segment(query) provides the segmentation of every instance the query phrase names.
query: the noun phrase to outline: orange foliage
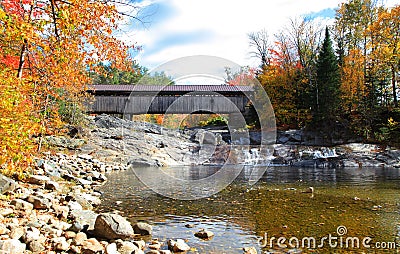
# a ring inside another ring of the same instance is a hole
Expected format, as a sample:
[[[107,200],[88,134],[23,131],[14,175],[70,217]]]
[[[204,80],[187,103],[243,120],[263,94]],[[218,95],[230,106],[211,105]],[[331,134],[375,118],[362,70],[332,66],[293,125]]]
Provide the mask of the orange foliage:
[[[45,1],[23,0],[3,0],[0,4],[0,79],[4,84],[1,88],[0,93],[11,94],[10,101],[3,102],[1,109],[2,125],[0,131],[2,138],[2,147],[4,154],[1,160],[2,164],[6,163],[8,169],[12,171],[21,166],[20,161],[29,162],[29,156],[25,144],[34,136],[41,136],[47,133],[53,133],[60,127],[61,117],[58,113],[60,102],[71,104],[82,109],[86,85],[90,82],[88,70],[96,69],[96,64],[100,61],[110,61],[117,67],[124,70],[129,70],[132,64],[127,51],[133,47],[123,43],[112,34],[123,17],[118,12],[115,5],[109,1],[93,0],[95,1],[77,0],[63,1],[59,0]],[[29,130],[18,136],[11,142],[15,130]],[[22,156],[14,156],[18,151]],[[4,123],[14,123],[17,125],[8,125]]]

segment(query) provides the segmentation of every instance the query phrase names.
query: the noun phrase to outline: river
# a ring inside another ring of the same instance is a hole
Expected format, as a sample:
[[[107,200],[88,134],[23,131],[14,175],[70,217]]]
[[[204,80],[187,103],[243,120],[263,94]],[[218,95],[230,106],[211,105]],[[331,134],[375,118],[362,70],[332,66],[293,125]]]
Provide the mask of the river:
[[[139,181],[133,170],[112,173],[108,175],[108,182],[98,190],[104,192],[101,206],[97,208],[98,212],[117,212],[126,217],[133,223],[137,221],[144,221],[153,225],[153,237],[163,241],[173,238],[184,238],[192,249],[191,253],[243,253],[242,247],[254,247],[259,251],[282,251],[324,253],[329,252],[344,253],[350,250],[357,252],[361,251],[374,253],[376,248],[386,244],[388,253],[399,252],[400,246],[395,251],[391,243],[400,243],[400,169],[357,168],[329,169],[285,167],[268,167],[258,183],[249,185],[248,172],[255,169],[247,165],[239,174],[235,181],[219,192],[208,197],[195,200],[177,200],[158,194]],[[199,179],[213,174],[220,169],[215,167],[194,167],[166,168],[162,170],[184,178]],[[216,235],[210,240],[206,241],[198,239],[193,234],[203,228],[211,231]],[[168,181],[159,177],[153,180],[161,186],[168,186]],[[140,172],[154,172],[155,168],[140,168]],[[315,192],[309,193],[309,187],[313,187]],[[358,240],[359,248],[355,242],[345,240]],[[278,237],[283,241],[279,246]]]

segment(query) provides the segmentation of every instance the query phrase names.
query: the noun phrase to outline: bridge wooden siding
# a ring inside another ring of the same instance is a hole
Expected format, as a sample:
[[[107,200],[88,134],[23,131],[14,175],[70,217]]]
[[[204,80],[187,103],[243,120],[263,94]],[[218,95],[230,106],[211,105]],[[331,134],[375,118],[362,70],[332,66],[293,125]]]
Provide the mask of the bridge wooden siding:
[[[254,91],[252,87],[246,86],[239,87],[226,85],[172,85],[163,87],[160,91],[161,86],[149,85],[141,85],[137,86],[129,85],[94,85],[89,88],[88,92],[92,93],[95,98],[94,102],[89,108],[90,113],[129,114],[129,115],[142,114],[182,114],[211,112],[220,113],[244,112],[250,97]]]

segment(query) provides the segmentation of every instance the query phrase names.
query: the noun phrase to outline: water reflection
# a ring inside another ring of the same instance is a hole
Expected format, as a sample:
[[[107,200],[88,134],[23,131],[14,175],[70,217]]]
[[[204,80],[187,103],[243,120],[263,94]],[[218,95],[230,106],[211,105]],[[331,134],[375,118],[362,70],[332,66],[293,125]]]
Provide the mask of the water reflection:
[[[267,232],[271,236],[299,237],[312,236],[324,236],[335,231],[340,224],[347,227],[352,236],[370,236],[375,240],[394,241],[400,219],[400,194],[400,169],[353,168],[333,169],[279,167],[261,168],[245,166],[239,173],[235,181],[220,192],[209,197],[196,200],[175,200],[155,193],[140,182],[132,171],[113,173],[108,176],[109,180],[101,189],[104,193],[103,202],[97,211],[110,211],[117,210],[132,221],[146,221],[154,225],[154,236],[161,239],[184,238],[189,240],[189,245],[198,249],[199,253],[242,253],[241,248],[247,246],[256,246],[260,252],[262,248],[256,242]],[[221,169],[217,167],[182,167],[164,169],[166,174],[179,179],[190,180],[206,179]],[[214,232],[216,236],[210,241],[205,242],[193,237],[194,232],[203,227]],[[265,170],[258,184],[250,185],[252,176]],[[303,192],[310,186],[315,187],[315,196]],[[154,178],[154,183],[167,186],[165,179]],[[226,175],[235,175],[237,172],[224,168]],[[151,174],[153,168],[143,168],[143,173]],[[184,226],[188,223],[194,224],[195,228],[188,229]],[[324,254],[327,249],[319,251]]]

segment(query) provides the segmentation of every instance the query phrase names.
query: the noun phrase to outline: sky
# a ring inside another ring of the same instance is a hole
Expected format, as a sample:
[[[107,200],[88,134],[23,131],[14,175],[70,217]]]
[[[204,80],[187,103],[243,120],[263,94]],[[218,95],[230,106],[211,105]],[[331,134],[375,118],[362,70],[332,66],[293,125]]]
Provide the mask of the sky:
[[[331,24],[336,9],[342,1],[338,0],[248,0],[244,1],[224,0],[142,0],[135,3],[141,7],[136,14],[142,21],[125,25],[121,33],[123,40],[129,43],[134,43],[141,46],[141,50],[135,53],[135,58],[139,64],[151,70],[159,65],[177,58],[195,55],[210,55],[224,58],[243,66],[250,66],[254,67],[259,65],[259,60],[251,56],[248,37],[248,33],[255,32],[265,29],[272,39],[274,34],[288,26],[289,20],[305,16],[317,19],[323,24]],[[396,0],[379,0],[388,7],[396,5]]]

